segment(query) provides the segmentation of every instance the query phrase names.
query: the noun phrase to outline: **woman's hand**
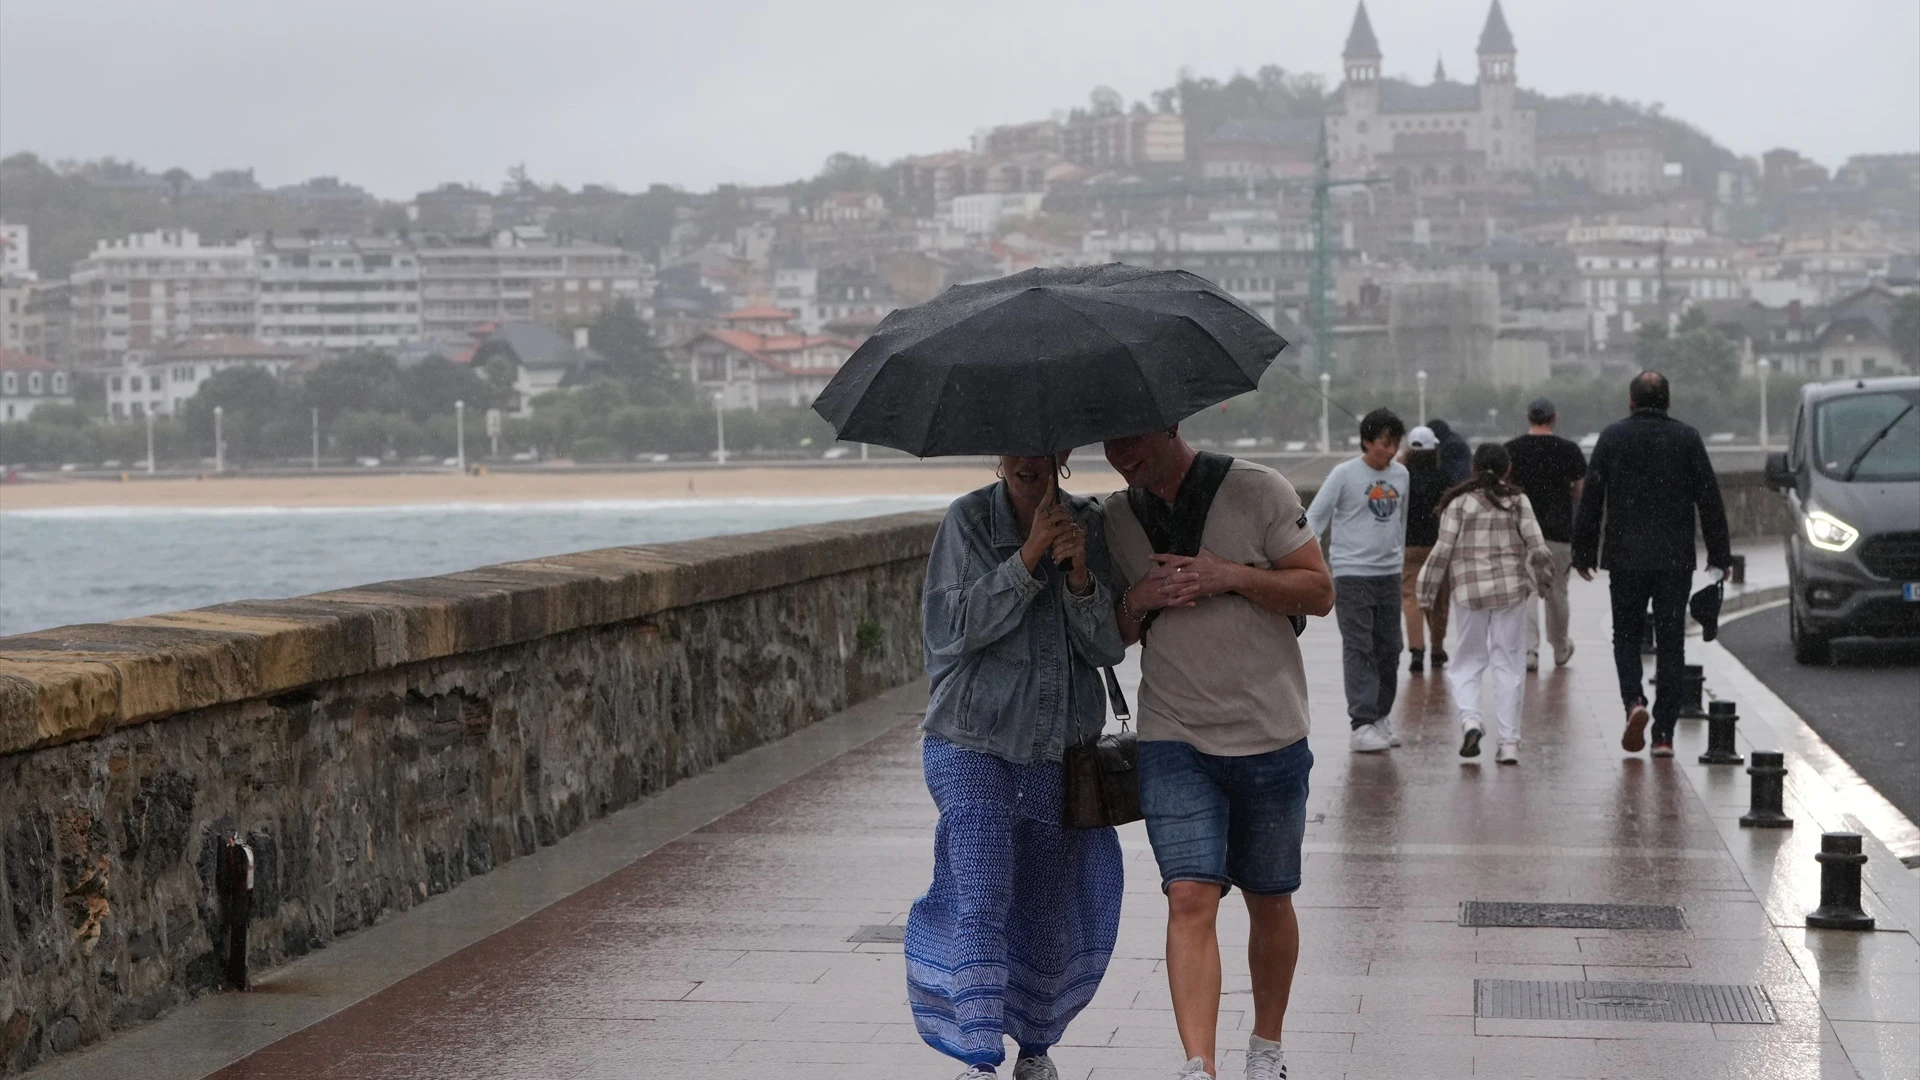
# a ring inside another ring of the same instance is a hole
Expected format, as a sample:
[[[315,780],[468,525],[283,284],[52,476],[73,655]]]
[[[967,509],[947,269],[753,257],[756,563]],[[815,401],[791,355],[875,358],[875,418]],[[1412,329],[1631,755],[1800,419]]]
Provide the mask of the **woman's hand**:
[[[1078,528],[1070,513],[1056,501],[1048,501],[1035,512],[1027,537],[1020,550],[1020,557],[1030,574],[1036,571],[1040,560],[1052,551],[1057,540],[1070,528]]]
[[[1051,559],[1056,566],[1067,567],[1069,589],[1077,596],[1087,596],[1094,590],[1086,556],[1086,531],[1068,515],[1068,526],[1057,535],[1050,552]]]

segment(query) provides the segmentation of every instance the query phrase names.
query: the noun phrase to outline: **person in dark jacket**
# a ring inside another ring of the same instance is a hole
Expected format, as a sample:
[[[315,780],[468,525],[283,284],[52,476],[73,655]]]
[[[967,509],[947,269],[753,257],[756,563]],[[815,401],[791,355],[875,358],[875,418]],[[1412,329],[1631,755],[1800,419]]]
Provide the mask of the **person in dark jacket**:
[[[1448,657],[1444,647],[1448,626],[1448,590],[1444,581],[1440,587],[1439,600],[1431,611],[1422,612],[1417,601],[1416,588],[1418,576],[1439,534],[1438,503],[1450,485],[1439,464],[1437,435],[1429,426],[1421,425],[1409,432],[1401,459],[1409,474],[1405,527],[1406,546],[1402,579],[1402,606],[1410,655],[1409,672],[1422,674],[1428,660],[1426,634],[1430,632],[1432,665],[1436,670],[1446,665]]]
[[[1653,756],[1669,758],[1682,695],[1685,615],[1695,563],[1695,521],[1697,515],[1711,569],[1731,567],[1729,531],[1720,490],[1702,439],[1695,429],[1669,416],[1670,391],[1667,379],[1656,371],[1643,371],[1630,382],[1631,416],[1607,427],[1593,449],[1574,526],[1571,565],[1589,582],[1596,567],[1609,573],[1615,662],[1627,717],[1622,748],[1637,753],[1644,745],[1649,713],[1643,691],[1641,643],[1650,600],[1658,666],[1655,702],[1651,713]]]
[[[1437,437],[1439,465],[1450,486],[1465,482],[1471,473],[1472,450],[1464,438],[1460,435],[1443,419],[1434,419],[1427,425]]]

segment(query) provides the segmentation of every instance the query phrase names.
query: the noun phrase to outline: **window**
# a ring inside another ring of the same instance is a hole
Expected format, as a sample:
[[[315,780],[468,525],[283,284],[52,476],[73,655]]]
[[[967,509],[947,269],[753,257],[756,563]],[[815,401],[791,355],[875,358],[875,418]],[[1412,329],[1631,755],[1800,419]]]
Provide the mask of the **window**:
[[[140,392],[143,388],[143,379],[139,376],[132,376],[129,381],[129,389],[133,392]]]
[[[56,372],[51,379],[52,392],[55,394],[65,394],[67,391],[67,378],[65,372]]]
[[[122,389],[122,380],[119,376],[115,376],[109,379],[110,390],[114,392],[120,392]]]
[[[12,372],[7,372],[0,376],[0,391],[10,396],[18,392],[18,384],[17,375]]]
[[[29,394],[37,395],[43,392],[43,378],[41,373],[37,372],[33,372],[28,374],[27,385]]]

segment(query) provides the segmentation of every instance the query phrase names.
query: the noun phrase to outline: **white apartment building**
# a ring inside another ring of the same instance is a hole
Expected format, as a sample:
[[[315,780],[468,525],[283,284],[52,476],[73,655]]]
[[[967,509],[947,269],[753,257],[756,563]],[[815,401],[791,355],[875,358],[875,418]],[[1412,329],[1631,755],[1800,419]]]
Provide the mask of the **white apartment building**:
[[[1041,192],[1012,192],[1008,193],[983,193],[955,196],[951,201],[949,211],[951,223],[957,229],[972,234],[990,234],[998,228],[1002,221],[1010,219],[1028,220],[1038,213],[1046,195]]]
[[[414,249],[420,265],[422,330],[429,335],[460,335],[480,322],[534,321],[557,327],[589,322],[621,300],[630,300],[645,318],[652,292],[651,270],[631,253],[612,246],[551,236],[543,229],[529,226],[499,231],[488,244],[468,244],[437,236],[424,238]]]
[[[41,357],[24,351],[0,348],[0,422],[27,420],[39,405],[50,403],[72,404],[68,375]]]
[[[0,348],[39,353],[43,342],[44,318],[35,301],[35,295],[40,283],[29,276],[0,275]]]
[[[423,337],[420,264],[410,244],[389,237],[269,237],[258,243],[259,289],[258,337],[265,343],[334,349],[393,348]]]
[[[29,278],[33,276],[30,260],[30,231],[27,225],[0,221],[0,278],[7,277]]]
[[[236,367],[263,367],[277,377],[309,359],[310,351],[239,337],[226,336],[190,340],[158,350],[129,350],[116,370],[105,377],[107,416],[114,421],[137,419],[149,415],[177,415],[184,403],[198,393],[202,385],[220,371]]]
[[[82,366],[109,367],[130,349],[150,349],[169,341],[197,335],[253,336],[257,331],[258,275],[254,241],[242,240],[229,244],[205,244],[193,230],[165,229],[98,243],[93,253],[76,263],[71,274],[72,356]]]

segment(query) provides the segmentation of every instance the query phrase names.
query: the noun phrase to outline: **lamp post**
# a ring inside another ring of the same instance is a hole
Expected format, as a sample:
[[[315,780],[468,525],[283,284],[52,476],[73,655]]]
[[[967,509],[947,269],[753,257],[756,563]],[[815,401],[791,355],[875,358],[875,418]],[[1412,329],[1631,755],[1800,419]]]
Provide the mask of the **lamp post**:
[[[319,467],[320,445],[319,409],[315,406],[311,410],[311,471],[317,472]]]
[[[1320,451],[1322,455],[1331,454],[1331,447],[1329,421],[1329,390],[1331,378],[1329,373],[1323,371],[1319,375],[1321,402],[1320,429]]]
[[[1427,421],[1427,396],[1428,374],[1425,370],[1418,370],[1416,374],[1416,379],[1418,395],[1418,424],[1424,426]]]
[[[146,412],[146,471],[148,475],[152,475],[156,472],[155,455],[154,411],[149,408]]]
[[[1756,369],[1759,385],[1759,418],[1758,439],[1761,451],[1767,450],[1770,441],[1769,434],[1767,385],[1771,365],[1769,359],[1761,358],[1756,362]]]
[[[1498,421],[1499,409],[1496,407],[1490,407],[1487,411],[1489,426],[1496,438],[1498,435]]]
[[[455,406],[456,416],[456,456],[458,469],[464,474],[466,470],[466,458],[464,446],[464,400],[456,400]]]
[[[224,471],[223,407],[216,405],[213,410],[214,418],[215,452],[215,472],[219,473]]]
[[[726,452],[724,426],[723,393],[717,392],[712,395],[716,417],[716,431],[717,441],[716,460],[719,465],[724,465],[726,461]]]

